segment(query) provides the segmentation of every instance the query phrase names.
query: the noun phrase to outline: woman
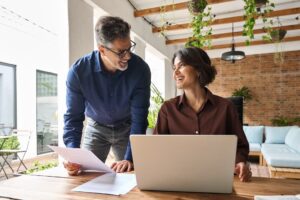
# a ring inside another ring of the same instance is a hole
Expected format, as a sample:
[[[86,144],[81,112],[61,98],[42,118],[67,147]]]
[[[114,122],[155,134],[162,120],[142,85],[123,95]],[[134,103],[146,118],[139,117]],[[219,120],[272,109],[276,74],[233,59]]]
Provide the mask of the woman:
[[[235,134],[238,138],[238,142],[236,158],[236,165],[235,172],[241,181],[249,181],[252,175],[249,166],[247,162],[249,150],[249,146],[234,106],[230,101],[221,97],[212,94],[206,87],[210,83],[214,80],[216,73],[217,73],[215,67],[211,65],[211,61],[206,52],[199,48],[189,47],[191,48],[183,48],[175,53],[172,60],[173,66],[173,77],[176,81],[177,88],[183,90],[183,94],[167,101],[161,107],[158,117],[157,124],[154,130],[154,134],[201,134],[205,135],[212,134]]]

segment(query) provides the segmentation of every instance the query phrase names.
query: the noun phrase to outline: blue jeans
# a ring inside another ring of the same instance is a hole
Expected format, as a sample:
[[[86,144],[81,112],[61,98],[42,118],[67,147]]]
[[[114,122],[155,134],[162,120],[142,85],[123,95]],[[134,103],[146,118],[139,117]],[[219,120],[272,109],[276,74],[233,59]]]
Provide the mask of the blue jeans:
[[[125,159],[124,158],[129,140],[130,131],[131,123],[129,122],[124,122],[116,126],[102,125],[90,118],[87,118],[87,125],[85,130],[85,134],[83,140],[82,147],[87,149],[93,152],[101,161],[105,162],[109,153],[111,147],[117,161]]]

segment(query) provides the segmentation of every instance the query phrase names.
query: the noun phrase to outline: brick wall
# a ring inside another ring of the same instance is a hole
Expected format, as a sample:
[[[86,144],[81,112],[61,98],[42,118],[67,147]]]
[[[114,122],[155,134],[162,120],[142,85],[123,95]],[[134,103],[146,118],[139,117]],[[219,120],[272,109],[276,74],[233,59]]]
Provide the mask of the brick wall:
[[[246,85],[252,93],[253,99],[244,103],[244,123],[248,123],[250,125],[271,125],[270,119],[271,119],[277,116],[292,117],[300,117],[300,51],[284,52],[284,64],[274,64],[274,54],[248,55],[244,60],[238,61],[235,63],[227,62],[220,59],[212,59],[212,61],[216,67],[218,72],[216,79],[209,87],[210,90],[217,95],[224,97],[230,97],[235,88],[236,89]]]

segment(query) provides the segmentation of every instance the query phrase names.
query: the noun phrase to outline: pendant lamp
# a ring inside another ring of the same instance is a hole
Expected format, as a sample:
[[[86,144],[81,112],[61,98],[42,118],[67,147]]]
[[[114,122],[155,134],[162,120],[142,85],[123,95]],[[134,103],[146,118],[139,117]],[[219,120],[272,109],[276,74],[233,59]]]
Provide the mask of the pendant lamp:
[[[245,58],[245,53],[242,51],[237,51],[235,50],[234,37],[234,26],[232,23],[232,46],[231,51],[223,53],[221,57],[221,59],[227,61],[232,61],[230,62],[235,63],[236,60],[240,60]]]

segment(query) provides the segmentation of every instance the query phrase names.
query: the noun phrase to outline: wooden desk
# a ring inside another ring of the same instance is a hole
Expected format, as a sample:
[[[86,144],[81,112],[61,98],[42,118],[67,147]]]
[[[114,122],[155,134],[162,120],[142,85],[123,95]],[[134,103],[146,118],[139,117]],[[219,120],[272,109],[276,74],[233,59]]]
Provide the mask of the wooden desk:
[[[231,194],[217,194],[197,193],[175,192],[140,191],[139,189],[135,188],[127,194],[119,197],[117,196],[89,193],[75,192],[70,191],[77,186],[86,182],[91,179],[100,175],[100,173],[86,173],[76,177],[53,177],[30,175],[32,176],[22,176],[3,181],[0,182],[0,198],[3,197],[20,199],[41,200],[61,200],[70,199],[74,200],[115,199],[123,199],[138,200],[143,199],[158,200],[167,200],[171,199],[184,200],[207,200],[218,199],[223,200],[227,199],[240,200],[253,199],[254,195],[281,195],[279,194],[294,195],[300,193],[300,180],[284,179],[253,178],[252,182],[246,183],[241,182],[235,178],[234,185],[234,192]]]

